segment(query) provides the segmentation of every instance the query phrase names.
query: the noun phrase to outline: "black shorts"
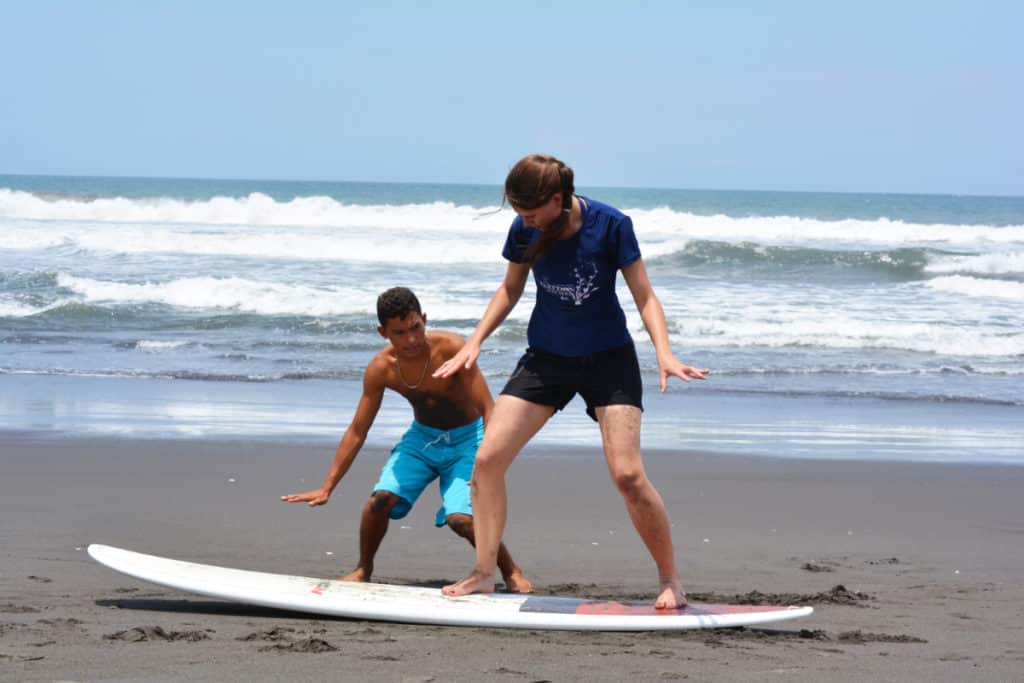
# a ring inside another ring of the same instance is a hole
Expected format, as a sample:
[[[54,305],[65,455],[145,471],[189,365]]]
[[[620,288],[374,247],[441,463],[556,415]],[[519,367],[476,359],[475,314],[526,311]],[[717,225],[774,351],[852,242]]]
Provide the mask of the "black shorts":
[[[596,408],[611,405],[631,405],[643,410],[641,374],[634,345],[630,343],[613,349],[579,357],[565,357],[530,348],[522,357],[501,393],[562,410],[578,392],[585,401],[587,414],[596,421]]]

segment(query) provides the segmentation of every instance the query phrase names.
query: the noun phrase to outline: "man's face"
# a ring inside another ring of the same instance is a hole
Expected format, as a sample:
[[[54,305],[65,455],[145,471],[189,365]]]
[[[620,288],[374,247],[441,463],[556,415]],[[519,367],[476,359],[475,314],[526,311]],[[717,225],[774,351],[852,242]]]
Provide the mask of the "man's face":
[[[550,227],[553,222],[558,219],[562,212],[562,197],[561,193],[556,193],[545,203],[538,207],[530,209],[523,209],[513,205],[513,209],[519,216],[523,218],[524,224],[529,227],[533,227],[543,231]]]
[[[426,332],[426,314],[413,311],[402,318],[394,317],[385,321],[385,325],[378,327],[379,333],[390,341],[400,356],[411,358],[421,355],[427,347]]]

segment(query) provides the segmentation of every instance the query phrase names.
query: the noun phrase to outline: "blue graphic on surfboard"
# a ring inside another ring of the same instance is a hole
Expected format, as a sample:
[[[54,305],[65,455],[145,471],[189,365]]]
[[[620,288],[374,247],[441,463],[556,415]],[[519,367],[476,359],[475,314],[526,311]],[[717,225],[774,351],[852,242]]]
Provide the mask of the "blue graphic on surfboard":
[[[656,610],[651,603],[596,601],[577,598],[494,593],[451,598],[443,596],[438,588],[347,582],[226,568],[159,557],[93,543],[88,548],[89,555],[107,567],[145,581],[201,595],[253,605],[348,618],[438,625],[570,630],[631,631],[679,630],[744,626],[771,623],[806,616],[813,612],[813,607],[692,604],[680,610]]]

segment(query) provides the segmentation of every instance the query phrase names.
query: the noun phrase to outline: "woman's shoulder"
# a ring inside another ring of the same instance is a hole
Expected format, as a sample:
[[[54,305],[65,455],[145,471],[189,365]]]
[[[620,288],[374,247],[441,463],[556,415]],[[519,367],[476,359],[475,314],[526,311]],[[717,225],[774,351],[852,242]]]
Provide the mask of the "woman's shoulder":
[[[512,221],[510,225],[509,232],[511,234],[528,234],[539,233],[539,231],[526,225],[522,217],[517,215]]]
[[[615,207],[599,201],[584,197],[583,199],[587,204],[584,222],[588,229],[601,234],[609,235],[618,234],[624,230],[632,230],[632,221],[630,217]]]
[[[587,204],[587,213],[595,217],[603,217],[617,221],[628,217],[626,214],[617,208],[603,202],[587,197],[580,197]]]

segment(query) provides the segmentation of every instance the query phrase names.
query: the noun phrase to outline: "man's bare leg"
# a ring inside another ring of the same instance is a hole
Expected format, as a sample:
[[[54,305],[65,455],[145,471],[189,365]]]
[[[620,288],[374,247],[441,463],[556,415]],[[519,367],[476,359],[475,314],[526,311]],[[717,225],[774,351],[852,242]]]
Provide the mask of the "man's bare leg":
[[[340,577],[343,581],[366,582],[371,580],[374,567],[374,558],[387,531],[389,524],[391,510],[400,498],[394,493],[382,490],[378,490],[372,494],[364,506],[361,518],[359,542],[359,561],[357,567],[346,575]]]
[[[553,413],[555,408],[532,403],[509,395],[500,395],[496,402],[476,456],[471,484],[476,550],[476,563],[472,572],[460,582],[443,587],[442,593],[449,596],[494,592],[494,575],[497,568],[499,550],[507,513],[507,501],[504,476],[512,461],[523,447],[539,430]]]
[[[507,591],[513,593],[531,593],[533,589],[532,583],[525,576],[520,568],[516,565],[503,541],[499,546],[497,558],[497,566],[502,575]],[[447,516],[446,521],[449,527],[458,535],[465,539],[475,547],[475,537],[472,516],[457,513]]]
[[[659,591],[654,605],[660,609],[673,609],[685,606],[687,602],[675,562],[670,523],[663,500],[645,474],[640,449],[640,434],[641,412],[639,408],[626,405],[598,407],[596,411],[600,426],[606,459],[612,479],[623,497],[633,524],[658,567]]]

